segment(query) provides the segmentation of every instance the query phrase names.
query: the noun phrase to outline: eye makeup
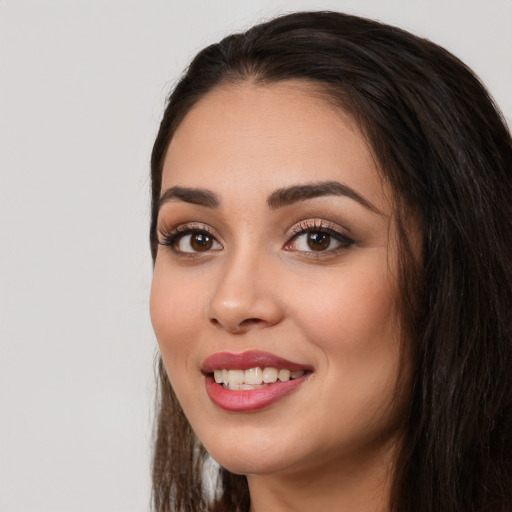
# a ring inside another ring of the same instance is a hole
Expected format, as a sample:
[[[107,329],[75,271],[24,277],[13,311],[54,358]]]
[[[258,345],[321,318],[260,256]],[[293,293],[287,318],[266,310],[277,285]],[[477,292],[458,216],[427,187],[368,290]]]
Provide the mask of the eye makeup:
[[[160,246],[167,247],[175,254],[179,256],[190,257],[208,253],[214,251],[222,250],[223,246],[218,242],[209,225],[201,223],[192,222],[179,225],[173,228],[162,227],[158,228],[158,242]]]

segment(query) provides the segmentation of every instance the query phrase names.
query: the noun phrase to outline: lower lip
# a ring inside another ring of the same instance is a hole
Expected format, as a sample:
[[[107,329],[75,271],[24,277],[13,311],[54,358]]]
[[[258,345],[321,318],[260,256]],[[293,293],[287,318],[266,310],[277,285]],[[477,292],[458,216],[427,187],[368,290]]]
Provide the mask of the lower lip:
[[[296,390],[307,378],[311,374],[307,373],[303,376],[286,382],[277,382],[264,387],[251,390],[229,390],[216,383],[211,375],[206,376],[206,390],[210,399],[214,404],[223,409],[230,412],[251,412],[263,409],[277,402]]]

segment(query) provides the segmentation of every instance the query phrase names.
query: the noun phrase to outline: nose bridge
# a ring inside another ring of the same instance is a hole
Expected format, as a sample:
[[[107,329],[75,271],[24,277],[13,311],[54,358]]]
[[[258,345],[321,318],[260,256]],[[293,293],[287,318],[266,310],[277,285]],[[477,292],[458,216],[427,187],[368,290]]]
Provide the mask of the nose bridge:
[[[245,247],[226,255],[209,303],[207,314],[209,322],[230,332],[244,332],[250,329],[273,325],[281,319],[281,312],[272,282],[272,275],[271,264],[264,251],[258,251],[250,247]]]

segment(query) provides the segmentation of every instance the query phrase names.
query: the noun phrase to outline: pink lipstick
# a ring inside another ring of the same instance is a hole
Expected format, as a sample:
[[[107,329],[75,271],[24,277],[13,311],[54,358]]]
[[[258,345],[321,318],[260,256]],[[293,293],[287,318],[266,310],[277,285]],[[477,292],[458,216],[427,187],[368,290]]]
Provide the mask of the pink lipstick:
[[[230,412],[250,412],[260,410],[278,401],[299,388],[309,377],[313,370],[312,366],[293,362],[266,352],[256,351],[249,351],[241,353],[225,352],[214,354],[206,359],[202,366],[207,394],[214,404],[223,409]]]

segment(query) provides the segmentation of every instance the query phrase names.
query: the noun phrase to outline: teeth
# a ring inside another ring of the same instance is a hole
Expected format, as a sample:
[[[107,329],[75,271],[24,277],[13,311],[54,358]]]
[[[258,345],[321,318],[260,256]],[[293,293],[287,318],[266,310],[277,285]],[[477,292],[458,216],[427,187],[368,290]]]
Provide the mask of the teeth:
[[[244,383],[245,378],[245,374],[244,370],[228,370],[228,383],[231,385],[238,385],[238,386]]]
[[[219,369],[214,371],[214,378],[216,383],[223,385],[226,389],[237,390],[250,390],[260,388],[268,384],[272,384],[278,381],[285,382],[299,378],[305,374],[304,370],[292,371],[285,369],[280,369],[269,367],[263,369],[256,367],[247,370],[229,369]]]
[[[244,384],[243,384],[239,386],[240,391],[241,390],[250,390],[257,389],[265,386],[261,384],[256,385]]]
[[[263,371],[263,382],[266,383],[273,383],[277,381],[278,375],[278,370],[275,368],[265,368]]]
[[[283,369],[279,371],[278,377],[281,382],[286,382],[290,379],[290,375],[291,373],[289,370]]]
[[[254,385],[261,384],[263,381],[262,377],[263,371],[259,368],[253,368],[245,371],[245,376],[244,380],[246,384],[250,384]]]

